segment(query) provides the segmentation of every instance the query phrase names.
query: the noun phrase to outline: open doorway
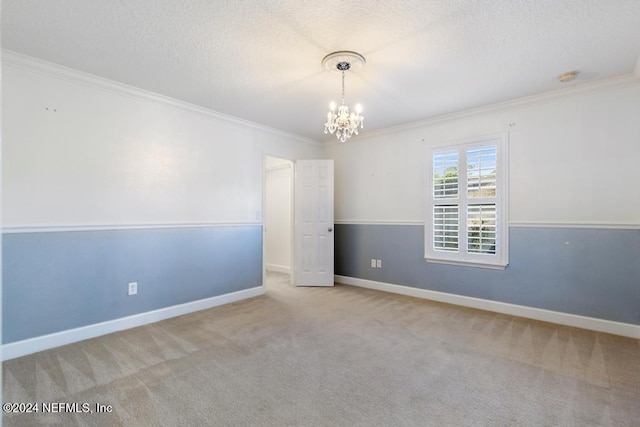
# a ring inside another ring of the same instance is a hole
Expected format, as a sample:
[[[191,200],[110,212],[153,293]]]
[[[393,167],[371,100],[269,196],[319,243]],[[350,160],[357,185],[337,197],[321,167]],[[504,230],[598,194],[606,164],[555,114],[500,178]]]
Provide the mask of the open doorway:
[[[264,263],[266,272],[274,272],[288,274],[290,283],[293,269],[293,193],[294,163],[290,160],[266,155],[265,160],[265,197],[264,220]]]

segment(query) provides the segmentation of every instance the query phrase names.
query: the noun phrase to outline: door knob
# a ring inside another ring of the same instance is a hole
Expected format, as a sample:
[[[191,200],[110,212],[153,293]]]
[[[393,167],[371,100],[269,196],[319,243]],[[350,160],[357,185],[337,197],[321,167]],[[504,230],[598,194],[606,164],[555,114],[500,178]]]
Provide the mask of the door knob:
[[[330,226],[328,229],[328,232],[332,232],[332,228]]]

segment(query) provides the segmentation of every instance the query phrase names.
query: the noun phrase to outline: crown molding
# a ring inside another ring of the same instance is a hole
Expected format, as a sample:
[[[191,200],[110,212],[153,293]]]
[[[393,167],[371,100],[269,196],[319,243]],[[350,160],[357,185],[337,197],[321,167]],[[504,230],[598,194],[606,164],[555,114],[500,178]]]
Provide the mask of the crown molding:
[[[582,94],[606,88],[618,86],[627,84],[640,83],[640,58],[639,56],[634,72],[619,76],[554,90],[538,94],[523,97],[483,106],[428,118],[368,132],[350,141],[354,143],[366,141],[367,138],[377,136],[404,131],[420,127],[443,123],[460,119],[503,110],[529,105],[551,100],[576,96]],[[345,144],[338,141],[331,141],[325,140],[322,144],[324,147],[341,144]]]
[[[110,92],[120,96],[167,105],[205,116],[209,118],[225,121],[272,134],[285,137],[316,146],[321,146],[320,142],[309,138],[246,120],[173,98],[115,81],[26,55],[13,51],[2,49],[2,66],[10,66],[76,84]]]
[[[130,98],[146,100],[179,108],[215,119],[221,120],[292,139],[315,146],[325,147],[344,143],[327,140],[319,141],[222,113],[190,103],[87,73],[13,51],[2,49],[2,65],[15,67],[73,83],[107,91]],[[349,142],[361,142],[371,137],[393,133],[478,115],[527,105],[554,99],[573,96],[605,88],[632,83],[640,83],[640,55],[633,71],[625,75],[591,82],[483,106],[428,118],[368,132]]]

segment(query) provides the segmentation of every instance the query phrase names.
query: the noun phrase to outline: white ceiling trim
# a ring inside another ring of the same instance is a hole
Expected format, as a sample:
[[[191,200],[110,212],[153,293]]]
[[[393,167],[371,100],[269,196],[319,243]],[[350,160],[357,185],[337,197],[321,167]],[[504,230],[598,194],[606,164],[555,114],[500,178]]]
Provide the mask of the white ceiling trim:
[[[363,132],[360,136],[353,139],[349,142],[358,142],[369,137],[378,136],[408,130],[419,127],[437,124],[482,114],[524,106],[558,98],[571,97],[589,92],[620,85],[636,83],[640,84],[640,56],[634,72],[624,75],[560,89],[540,94],[537,94],[515,99],[487,105],[475,108],[452,113],[416,121],[368,132]],[[339,144],[345,144],[338,141],[327,141],[322,145],[327,146]],[[509,124],[505,123],[505,130]]]
[[[2,65],[15,67],[69,82],[101,90],[107,91],[120,96],[168,105],[216,119],[225,121],[281,136],[287,137],[297,141],[318,146],[322,145],[319,141],[229,115],[225,114],[203,107],[118,82],[29,56],[5,49],[2,49]]]
[[[73,83],[107,91],[121,96],[168,105],[206,116],[293,139],[297,141],[317,146],[328,146],[344,143],[334,140],[319,141],[222,113],[203,107],[94,75],[5,49],[2,49],[2,66],[11,66]],[[371,137],[409,130],[414,128],[442,123],[472,116],[508,109],[558,98],[575,96],[584,93],[614,86],[632,83],[640,83],[640,55],[633,72],[622,76],[599,80],[592,82],[488,105],[389,127],[363,133],[349,142],[362,142]]]
[[[101,1],[73,0],[3,0],[2,5],[2,48],[162,95],[232,117],[293,134],[321,144],[332,139],[322,133],[327,104],[339,95],[339,73],[323,71],[320,59],[334,50],[354,50],[366,56],[367,65],[346,79],[347,102],[362,103],[366,119],[364,135],[382,129],[563,88],[555,77],[570,70],[580,70],[580,77],[569,86],[636,72],[640,43],[640,1],[558,0],[394,0],[379,2],[332,0],[321,2],[286,0],[260,2],[254,1],[192,0],[188,2],[173,0]],[[328,10],[337,11],[328,19],[317,19]]]

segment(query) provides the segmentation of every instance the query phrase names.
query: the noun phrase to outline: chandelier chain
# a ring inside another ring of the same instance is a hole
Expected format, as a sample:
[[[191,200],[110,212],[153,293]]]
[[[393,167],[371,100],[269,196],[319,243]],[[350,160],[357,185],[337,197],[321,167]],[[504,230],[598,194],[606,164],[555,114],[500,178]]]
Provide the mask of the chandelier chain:
[[[355,61],[356,69],[364,65],[364,57],[354,52],[346,51],[340,51],[326,56],[323,60],[323,65],[327,70],[336,69],[341,72],[341,105],[336,109],[336,105],[332,101],[327,117],[324,133],[328,133],[335,134],[338,140],[345,142],[354,135],[358,135],[359,129],[363,129],[363,123],[364,117],[360,114],[361,108],[359,103],[351,113],[345,102],[345,72],[352,68],[351,61]]]

